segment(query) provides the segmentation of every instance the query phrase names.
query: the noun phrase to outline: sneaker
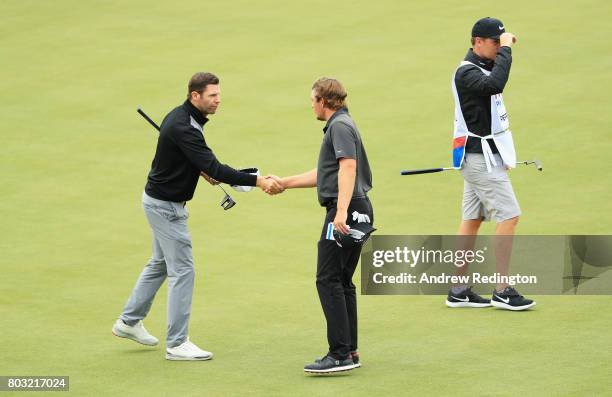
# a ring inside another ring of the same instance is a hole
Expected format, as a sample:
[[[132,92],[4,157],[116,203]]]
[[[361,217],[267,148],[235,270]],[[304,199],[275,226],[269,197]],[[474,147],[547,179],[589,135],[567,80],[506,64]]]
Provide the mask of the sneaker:
[[[112,333],[118,337],[130,339],[144,345],[150,346],[154,346],[158,344],[158,339],[150,334],[148,332],[144,327],[142,321],[138,321],[134,326],[130,326],[126,324],[119,318],[115,323],[112,328]]]
[[[317,363],[321,362],[329,353],[324,354],[322,357],[320,357],[316,358],[314,362]]]
[[[494,307],[515,311],[527,310],[532,307],[536,304],[533,300],[527,299],[518,293],[514,288],[510,287],[506,287],[501,293],[494,291],[493,292],[491,303]]]
[[[354,364],[355,364],[355,368],[357,368],[361,367],[361,365],[359,361],[359,353],[356,351],[351,351],[350,354]],[[327,354],[322,357],[318,358],[315,359],[315,363],[320,363],[327,355]]]
[[[303,370],[308,373],[322,374],[329,373],[341,372],[351,370],[358,367],[353,361],[351,357],[342,360],[336,359],[328,355],[327,355],[320,360],[316,360],[313,364],[306,365]]]
[[[447,295],[446,304],[447,307],[455,308],[460,307],[471,307],[478,308],[487,307],[491,306],[491,302],[489,299],[483,298],[477,294],[471,291],[472,286],[466,289],[458,294],[454,294],[451,289]]]
[[[166,349],[166,360],[187,361],[203,361],[212,359],[213,353],[203,350],[194,344],[188,339],[182,344],[178,346]]]

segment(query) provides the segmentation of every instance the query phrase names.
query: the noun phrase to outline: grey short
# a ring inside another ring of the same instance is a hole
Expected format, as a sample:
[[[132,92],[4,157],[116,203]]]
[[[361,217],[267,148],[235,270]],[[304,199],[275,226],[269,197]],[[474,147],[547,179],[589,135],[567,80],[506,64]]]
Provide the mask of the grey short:
[[[494,154],[497,166],[492,167],[492,172],[487,172],[484,155],[476,153],[466,153],[461,171],[464,178],[464,189],[462,209],[464,220],[482,219],[488,221],[493,217],[497,223],[519,216],[521,211],[510,181],[507,171],[503,165],[499,154]]]

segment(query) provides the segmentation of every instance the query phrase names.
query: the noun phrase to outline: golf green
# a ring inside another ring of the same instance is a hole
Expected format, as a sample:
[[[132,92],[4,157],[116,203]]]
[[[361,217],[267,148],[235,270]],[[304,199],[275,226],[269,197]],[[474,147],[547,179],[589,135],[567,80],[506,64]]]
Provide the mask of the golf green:
[[[221,161],[236,167],[258,166],[264,174],[290,175],[315,168],[324,125],[313,117],[309,98],[312,82],[320,76],[336,77],[347,87],[350,112],[360,128],[373,172],[374,186],[371,195],[379,234],[455,234],[460,221],[463,180],[457,172],[400,177],[401,169],[449,166],[453,122],[452,73],[468,49],[471,25],[482,16],[496,16],[517,36],[510,79],[504,95],[520,160],[541,159],[545,171],[521,165],[510,173],[523,212],[518,234],[608,234],[612,232],[612,181],[607,162],[612,151],[610,100],[612,59],[610,1],[421,2],[398,1],[306,2],[233,0],[224,2],[62,1],[3,0],[0,6],[1,112],[0,200],[0,375],[70,375],[70,394],[88,396],[116,395],[153,396],[306,396],[333,395],[574,396],[611,395],[612,325],[610,296],[538,296],[535,311],[516,313],[494,310],[447,310],[442,296],[359,296],[361,368],[336,377],[305,377],[301,367],[326,352],[325,325],[315,288],[316,243],[325,211],[317,204],[315,190],[293,190],[271,198],[258,191],[231,194],[238,203],[230,212],[220,209],[222,193],[202,180],[189,207],[197,277],[189,332],[192,341],[216,355],[210,362],[171,362],[164,360],[164,345],[151,348],[113,337],[110,331],[151,251],[150,231],[139,202],[155,148],[157,134],[135,111],[139,105],[157,122],[185,99],[187,79],[196,71],[212,71],[221,78],[222,104],[205,128],[206,139]],[[145,324],[149,331],[164,341],[166,290],[163,286]],[[482,233],[492,233],[495,225],[486,225]]]

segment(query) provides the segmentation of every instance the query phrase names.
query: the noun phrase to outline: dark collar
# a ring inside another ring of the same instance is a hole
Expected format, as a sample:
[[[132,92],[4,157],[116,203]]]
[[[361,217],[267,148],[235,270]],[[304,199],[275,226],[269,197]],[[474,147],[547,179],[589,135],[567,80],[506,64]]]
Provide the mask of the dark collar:
[[[489,71],[491,71],[494,65],[494,61],[493,60],[489,60],[482,58],[476,54],[474,53],[472,48],[471,47],[468,51],[464,60],[472,63]]]
[[[341,114],[348,114],[348,108],[344,107],[341,107],[328,119],[326,124],[323,129],[323,132],[326,133],[327,129],[328,129],[330,124],[334,118]]]
[[[188,98],[184,103],[183,105],[187,110],[192,117],[202,126],[210,120],[202,114],[190,101]]]

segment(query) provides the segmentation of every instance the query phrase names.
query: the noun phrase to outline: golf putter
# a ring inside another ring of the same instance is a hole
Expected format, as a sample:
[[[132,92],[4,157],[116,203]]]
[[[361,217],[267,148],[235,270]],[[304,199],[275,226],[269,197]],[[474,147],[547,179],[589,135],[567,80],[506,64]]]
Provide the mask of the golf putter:
[[[221,189],[225,194],[225,195],[222,200],[220,205],[224,210],[228,210],[232,208],[236,203],[228,193],[219,185],[218,185]]]
[[[451,170],[458,170],[461,168],[455,167],[442,167],[438,168],[434,168],[411,170],[404,170],[400,171],[400,175],[414,175],[439,172]],[[543,171],[543,167],[541,162],[537,159],[527,161],[516,161],[517,165],[522,164],[527,165],[534,164],[538,171]]]
[[[543,171],[543,167],[541,162],[537,159],[533,159],[535,160],[527,161],[517,161],[517,164],[522,164],[527,165],[534,164],[538,171]]]
[[[219,185],[217,185],[225,194],[221,202],[221,206],[224,210],[228,210],[232,208],[236,203],[230,195]],[[159,132],[161,128],[150,118],[148,116],[141,108],[137,108],[137,112],[148,122]]]

